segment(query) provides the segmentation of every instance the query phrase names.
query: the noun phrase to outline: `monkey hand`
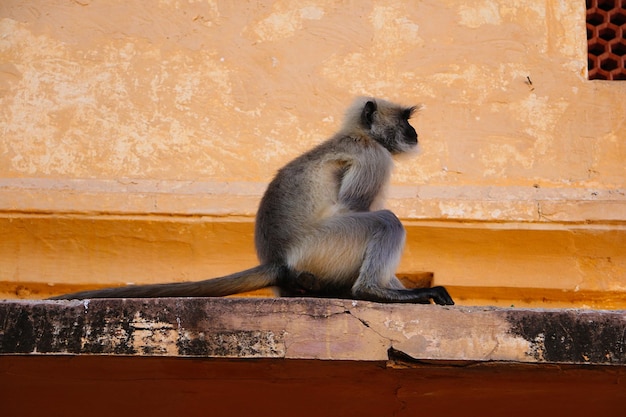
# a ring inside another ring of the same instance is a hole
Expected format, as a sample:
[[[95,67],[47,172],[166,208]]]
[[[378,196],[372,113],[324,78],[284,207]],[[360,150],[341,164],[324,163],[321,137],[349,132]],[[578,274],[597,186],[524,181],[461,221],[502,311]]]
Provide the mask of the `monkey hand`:
[[[437,286],[425,289],[420,290],[429,290],[429,294],[434,303],[440,305],[453,305],[455,304],[453,300],[446,289],[442,286]]]

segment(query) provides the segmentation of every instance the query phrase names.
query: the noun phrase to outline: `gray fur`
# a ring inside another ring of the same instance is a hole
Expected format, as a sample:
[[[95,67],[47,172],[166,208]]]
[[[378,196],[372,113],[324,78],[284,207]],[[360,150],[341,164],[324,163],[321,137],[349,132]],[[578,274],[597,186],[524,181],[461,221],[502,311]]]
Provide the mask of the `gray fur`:
[[[336,135],[281,168],[268,187],[260,203],[255,224],[255,245],[261,266],[224,277],[195,282],[132,286],[69,294],[57,298],[100,298],[194,296],[222,296],[276,285],[284,296],[302,295],[332,297],[346,297],[384,302],[404,302],[454,304],[444,287],[405,289],[395,275],[405,241],[405,231],[400,221],[391,211],[381,209],[381,203],[393,166],[392,155],[408,152],[417,146],[417,134],[408,121],[416,107],[404,107],[376,98],[358,98],[348,111],[342,127]]]

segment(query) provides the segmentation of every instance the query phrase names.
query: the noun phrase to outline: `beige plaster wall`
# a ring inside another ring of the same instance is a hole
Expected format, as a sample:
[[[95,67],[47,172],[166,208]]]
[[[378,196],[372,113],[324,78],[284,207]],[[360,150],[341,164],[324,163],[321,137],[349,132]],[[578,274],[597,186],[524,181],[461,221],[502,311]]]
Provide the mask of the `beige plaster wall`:
[[[624,187],[626,83],[587,81],[583,1],[474,1],[386,1],[380,2],[290,1],[233,2],[227,1],[4,1],[0,6],[2,119],[0,175],[5,178],[197,180],[201,181],[267,181],[279,165],[333,133],[344,109],[354,95],[369,94],[427,106],[415,121],[422,139],[422,157],[399,166],[394,180],[400,184],[589,186],[607,188]]]
[[[595,290],[626,288],[625,224],[626,220],[626,82],[587,81],[584,1],[488,0],[464,1],[203,1],[5,1],[0,2],[0,213],[4,219],[0,281],[61,282],[65,279],[49,269],[42,275],[26,252],[49,248],[55,266],[78,282],[128,281],[159,280],[152,272],[143,276],[130,266],[112,278],[97,272],[83,277],[63,257],[73,246],[72,260],[108,233],[104,230],[55,248],[55,235],[83,236],[84,221],[114,224],[117,215],[130,222],[137,215],[150,225],[159,225],[159,216],[168,216],[167,225],[143,229],[143,241],[160,242],[173,217],[215,222],[243,222],[248,229],[264,186],[279,166],[333,133],[353,95],[374,95],[426,107],[414,120],[421,139],[421,155],[397,164],[389,204],[411,228],[408,252],[418,254],[422,236],[440,229],[441,251],[424,258],[402,260],[406,270],[433,270],[449,284],[467,285],[460,275],[469,259],[478,268],[490,259],[521,259],[477,279],[490,286],[507,278],[516,286],[588,287]],[[448,238],[447,229],[468,224],[486,233],[477,237],[489,259],[474,256],[476,245],[452,266],[442,258],[468,239]],[[555,230],[554,242],[534,234],[530,242],[538,242],[531,255],[523,248],[526,236],[489,243],[490,229]],[[206,259],[174,256],[171,275],[182,280],[206,270]],[[34,216],[47,223],[44,241],[23,224]],[[601,286],[594,267],[580,266],[587,259],[607,259]],[[557,245],[547,271],[531,256]],[[566,251],[599,234],[599,247],[581,253]],[[541,283],[571,261],[568,276],[548,285]],[[230,261],[230,269],[239,269],[238,255],[254,261],[250,244]],[[527,284],[523,272],[530,264],[539,277]],[[115,256],[94,262],[89,270],[121,260]],[[188,261],[196,273],[175,274]]]

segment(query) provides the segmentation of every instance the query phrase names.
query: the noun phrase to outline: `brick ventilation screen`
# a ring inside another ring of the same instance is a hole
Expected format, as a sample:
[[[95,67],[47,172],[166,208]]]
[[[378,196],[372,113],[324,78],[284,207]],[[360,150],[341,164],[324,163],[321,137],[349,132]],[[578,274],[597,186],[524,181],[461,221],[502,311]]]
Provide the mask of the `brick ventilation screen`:
[[[588,65],[589,79],[612,80],[626,80],[626,0],[587,0],[586,26],[588,43]]]

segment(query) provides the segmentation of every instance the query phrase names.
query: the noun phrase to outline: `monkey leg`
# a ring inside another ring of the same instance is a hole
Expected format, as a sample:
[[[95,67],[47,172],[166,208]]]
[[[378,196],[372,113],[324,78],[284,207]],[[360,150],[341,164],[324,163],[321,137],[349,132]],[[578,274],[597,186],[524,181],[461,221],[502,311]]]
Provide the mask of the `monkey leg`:
[[[285,280],[278,283],[280,297],[303,297],[326,298],[352,298],[351,294],[351,290],[349,286],[341,285],[337,285],[332,282],[324,281],[320,279],[311,273],[307,272],[296,272],[291,274],[288,280]]]
[[[355,294],[355,298],[371,301],[387,303],[405,303],[430,304],[432,300],[435,304],[442,305],[454,305],[454,302],[444,286],[436,286],[429,288],[403,289],[391,289],[379,288],[362,292]]]
[[[394,275],[404,246],[405,236],[404,228],[399,220],[390,210],[379,211],[349,213],[332,217],[326,220],[314,229],[307,232],[306,237],[288,257],[287,262],[290,268],[295,271],[308,271],[303,275],[293,277],[294,282],[286,286],[286,295],[323,297],[352,298],[380,302],[430,303],[432,299],[436,304],[454,304],[444,287],[406,289]]]
[[[355,298],[379,302],[393,302],[430,303],[432,299],[436,304],[447,305],[455,304],[444,287],[440,287],[409,289],[404,288],[394,274],[399,263],[405,240],[405,230],[399,219],[390,211],[385,210],[370,212],[372,224],[369,226],[373,231],[367,244],[359,275],[352,288],[352,292]]]
[[[412,303],[429,304],[431,299],[437,304],[446,305],[451,305],[455,304],[444,287],[439,286],[428,288],[423,288],[423,287],[412,289],[407,289],[400,280],[396,278],[391,281],[391,288],[402,291],[410,291],[416,299]],[[419,297],[423,297],[422,301],[418,300]]]

